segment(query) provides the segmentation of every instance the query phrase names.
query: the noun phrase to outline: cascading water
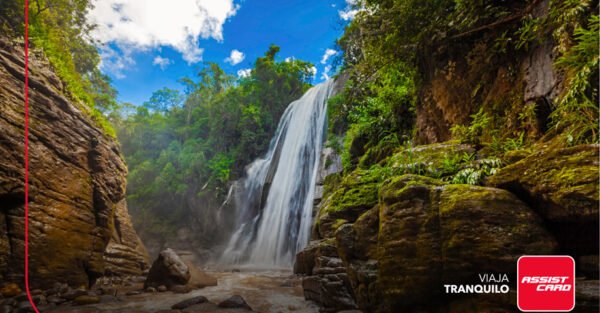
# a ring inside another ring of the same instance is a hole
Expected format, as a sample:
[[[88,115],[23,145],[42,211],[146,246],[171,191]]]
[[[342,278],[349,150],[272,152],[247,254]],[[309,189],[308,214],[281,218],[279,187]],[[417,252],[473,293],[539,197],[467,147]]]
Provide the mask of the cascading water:
[[[323,145],[326,120],[326,103],[332,92],[333,81],[329,80],[310,89],[299,99],[289,105],[282,117],[268,151],[265,157],[254,161],[247,169],[246,178],[233,185],[230,194],[235,208],[237,219],[237,227],[228,244],[221,258],[221,263],[232,264],[248,264],[256,266],[290,266],[297,252],[303,248],[309,240],[312,216],[312,206],[316,179],[321,151]]]

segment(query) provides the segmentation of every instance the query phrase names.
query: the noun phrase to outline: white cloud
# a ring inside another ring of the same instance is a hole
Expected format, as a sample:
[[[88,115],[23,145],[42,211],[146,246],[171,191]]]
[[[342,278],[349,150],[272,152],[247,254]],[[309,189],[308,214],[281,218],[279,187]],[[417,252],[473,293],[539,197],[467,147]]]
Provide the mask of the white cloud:
[[[156,56],[153,61],[153,65],[157,65],[163,70],[171,64],[173,63],[173,61],[167,58],[164,58],[160,56]]]
[[[191,64],[202,60],[203,49],[199,47],[199,40],[212,38],[218,41],[223,41],[223,25],[228,18],[236,14],[239,6],[234,4],[232,0],[215,1],[211,0],[178,0],[176,6],[172,1],[156,0],[93,0],[93,7],[88,14],[89,21],[97,26],[91,33],[91,37],[105,44],[100,50],[113,50],[112,57],[116,59],[123,58],[130,58],[131,53],[135,51],[142,51],[163,46],[168,46],[181,53],[184,60]],[[121,54],[114,55],[117,50],[108,47],[108,43],[120,50]],[[119,61],[102,59],[104,63],[119,63]]]
[[[122,49],[122,53],[120,54],[116,51],[107,45],[102,45],[104,46],[99,47],[101,60],[100,65],[100,69],[113,73],[113,74],[117,79],[121,79],[125,78],[124,71],[135,63],[135,62],[131,56],[131,50],[126,48]]]
[[[239,78],[243,78],[248,77],[252,74],[251,73],[252,70],[248,68],[249,69],[241,69],[237,71],[237,74]]]
[[[314,66],[313,65],[310,69],[311,73],[312,71],[312,76],[314,77],[316,76],[318,71],[316,67]]]
[[[225,59],[224,61],[231,64],[232,65],[236,65],[242,62],[245,58],[245,54],[241,52],[238,50],[235,49],[231,51],[230,56]]]
[[[346,8],[343,10],[339,10],[338,13],[340,17],[341,18],[346,21],[354,19],[357,13],[361,10],[358,6],[358,1],[356,0],[346,0],[346,4],[347,4]]]
[[[332,56],[336,55],[338,52],[336,50],[330,49],[326,49],[326,50],[320,62],[322,63],[320,64],[326,64],[329,58]]]
[[[294,61],[294,57],[287,57],[286,59],[285,57],[285,62],[289,62],[287,63]]]
[[[331,71],[332,67],[329,65],[325,66],[325,67],[321,76],[321,79],[326,80],[330,78],[329,73]]]

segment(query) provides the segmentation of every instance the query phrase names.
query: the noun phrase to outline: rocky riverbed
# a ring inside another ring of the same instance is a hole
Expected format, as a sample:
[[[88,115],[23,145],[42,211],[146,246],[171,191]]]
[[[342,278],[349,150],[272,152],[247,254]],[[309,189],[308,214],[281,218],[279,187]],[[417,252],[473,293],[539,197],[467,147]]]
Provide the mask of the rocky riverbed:
[[[144,281],[143,277],[135,277],[127,279],[117,287],[100,286],[89,291],[75,290],[58,290],[57,294],[52,295],[47,291],[35,291],[34,300],[40,304],[41,312],[82,313],[111,312],[234,312],[288,312],[309,313],[318,312],[318,307],[313,303],[304,299],[300,278],[293,275],[291,271],[283,270],[262,272],[245,270],[226,272],[207,272],[209,276],[217,277],[218,285],[192,290],[186,293],[179,293],[171,291],[149,291],[143,289]],[[23,292],[17,296],[1,300],[0,312],[32,312],[26,302],[26,298]],[[62,298],[66,295],[70,300]],[[188,303],[181,303],[191,299]]]

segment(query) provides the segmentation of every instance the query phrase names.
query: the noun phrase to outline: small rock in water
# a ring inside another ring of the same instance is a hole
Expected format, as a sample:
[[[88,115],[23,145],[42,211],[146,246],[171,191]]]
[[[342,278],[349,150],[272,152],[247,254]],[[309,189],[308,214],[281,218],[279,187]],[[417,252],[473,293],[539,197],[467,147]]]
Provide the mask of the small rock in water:
[[[219,307],[224,308],[245,308],[251,310],[250,306],[248,305],[242,297],[238,295],[233,295],[235,296],[232,296],[228,299],[218,304]]]
[[[47,297],[47,302],[57,304],[61,304],[67,301],[66,299],[59,297],[55,295],[51,295]]]
[[[35,313],[29,301],[23,301],[18,304],[15,311],[12,312],[23,313]]]
[[[234,273],[237,273],[241,271],[238,269],[232,269],[233,274]]]
[[[100,302],[100,298],[97,296],[83,295],[78,297],[73,300],[76,305],[82,305],[95,304]]]
[[[145,291],[149,293],[154,293],[158,291],[153,287],[147,287]]]
[[[166,292],[168,290],[166,286],[162,285],[157,288],[158,292]]]
[[[187,293],[191,291],[191,288],[185,285],[174,285],[170,288],[170,292],[171,291],[175,293],[179,293],[182,294]]]
[[[171,309],[182,310],[187,308],[193,305],[200,304],[208,301],[207,297],[201,296],[196,296],[198,297],[191,298],[178,303],[171,306]]]
[[[281,287],[294,287],[294,281],[290,280],[287,280],[283,282],[280,286]]]

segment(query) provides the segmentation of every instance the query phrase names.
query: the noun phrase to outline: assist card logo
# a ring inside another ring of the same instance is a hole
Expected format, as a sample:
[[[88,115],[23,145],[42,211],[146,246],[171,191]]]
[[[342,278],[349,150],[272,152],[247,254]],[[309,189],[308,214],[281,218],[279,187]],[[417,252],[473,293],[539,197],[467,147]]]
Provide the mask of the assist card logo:
[[[575,306],[575,262],[571,256],[523,256],[519,258],[517,265],[517,303],[520,310],[526,312],[538,311],[553,312],[570,312]]]

